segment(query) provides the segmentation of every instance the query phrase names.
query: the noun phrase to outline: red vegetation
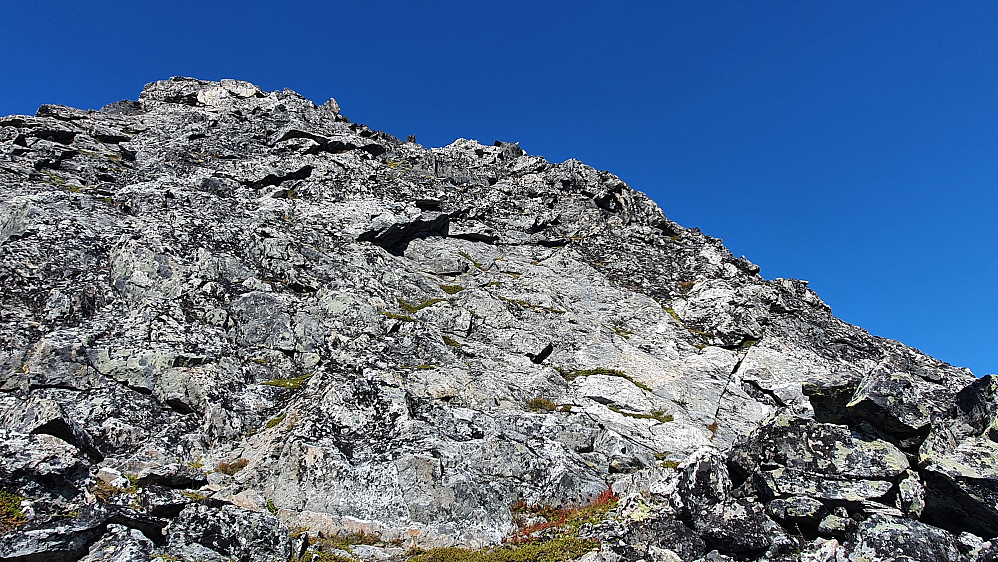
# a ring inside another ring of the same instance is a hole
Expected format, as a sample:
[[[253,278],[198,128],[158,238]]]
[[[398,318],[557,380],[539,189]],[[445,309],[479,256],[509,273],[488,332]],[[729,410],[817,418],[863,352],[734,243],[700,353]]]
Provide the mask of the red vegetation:
[[[504,542],[518,544],[534,540],[537,534],[547,530],[560,528],[572,525],[577,526],[584,523],[593,522],[617,505],[618,498],[610,488],[601,493],[588,505],[578,507],[556,508],[549,505],[529,505],[521,500],[511,505],[511,510],[515,513],[543,517],[545,521],[520,528]]]

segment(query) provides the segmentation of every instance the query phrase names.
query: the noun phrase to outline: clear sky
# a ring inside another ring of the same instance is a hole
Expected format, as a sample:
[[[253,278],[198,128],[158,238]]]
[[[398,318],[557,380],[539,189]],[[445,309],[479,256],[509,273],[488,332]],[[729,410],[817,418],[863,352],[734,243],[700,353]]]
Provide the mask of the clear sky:
[[[175,75],[245,79],[268,89],[292,88],[318,103],[335,96],[348,117],[403,138],[412,133],[425,146],[442,146],[459,137],[520,142],[525,151],[559,162],[572,157],[611,171],[657,201],[671,219],[723,239],[730,249],[760,265],[764,276],[805,278],[840,318],[983,375],[998,369],[998,2],[835,1],[627,2],[546,1],[462,2],[321,1],[143,2],[0,1],[0,114],[31,113],[43,102],[95,109],[119,99],[135,99],[145,83]]]

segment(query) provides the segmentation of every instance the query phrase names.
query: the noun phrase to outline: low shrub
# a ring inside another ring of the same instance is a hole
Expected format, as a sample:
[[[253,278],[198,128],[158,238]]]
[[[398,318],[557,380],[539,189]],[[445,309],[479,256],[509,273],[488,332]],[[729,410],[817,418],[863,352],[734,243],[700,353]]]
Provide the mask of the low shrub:
[[[527,402],[527,405],[530,410],[537,412],[551,412],[558,409],[558,404],[548,399],[541,397],[535,397]]]
[[[8,531],[24,523],[27,519],[21,509],[20,504],[25,498],[16,494],[0,489],[0,533]]]
[[[240,458],[231,462],[219,462],[214,471],[224,474],[232,476],[247,466],[249,462],[248,459]]]

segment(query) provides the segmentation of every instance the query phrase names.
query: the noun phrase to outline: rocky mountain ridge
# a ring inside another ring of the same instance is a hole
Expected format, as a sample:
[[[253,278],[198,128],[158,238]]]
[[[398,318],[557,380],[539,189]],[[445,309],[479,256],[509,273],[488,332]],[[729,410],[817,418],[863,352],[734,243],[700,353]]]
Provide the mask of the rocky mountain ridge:
[[[290,559],[529,560],[993,560],[998,529],[998,383],[839,321],[804,281],[761,278],[757,265],[732,255],[718,240],[668,220],[656,204],[614,176],[572,160],[556,165],[503,141],[489,146],[465,139],[431,150],[346,120],[334,99],[319,106],[288,90],[268,93],[247,82],[176,78],[148,84],[136,101],[120,101],[95,112],[45,104],[34,116],[0,117],[0,276],[3,280],[0,363],[2,560],[286,560]]]

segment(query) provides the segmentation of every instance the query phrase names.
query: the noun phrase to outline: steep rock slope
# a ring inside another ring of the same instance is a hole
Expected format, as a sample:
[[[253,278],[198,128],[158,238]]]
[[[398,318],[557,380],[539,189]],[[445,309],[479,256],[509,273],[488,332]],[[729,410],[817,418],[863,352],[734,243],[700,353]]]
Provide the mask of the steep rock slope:
[[[246,82],[176,78],[147,85],[139,98],[92,111],[43,105],[36,115],[0,118],[0,277],[3,281],[0,362],[4,494],[17,501],[0,544],[4,559],[144,559],[153,554],[202,559],[266,560],[301,555],[310,536],[362,531],[382,541],[355,556],[400,555],[406,546],[493,545],[530,522],[515,506],[582,506],[611,486],[622,501],[602,520],[580,531],[604,559],[870,557],[897,547],[891,540],[941,549],[908,555],[986,557],[998,523],[995,383],[839,321],[804,281],[761,278],[759,268],[699,231],[672,223],[653,202],[612,175],[572,160],[554,165],[507,142],[487,146],[464,139],[434,150],[349,122],[333,99],[320,107],[290,91],[266,93]]]

